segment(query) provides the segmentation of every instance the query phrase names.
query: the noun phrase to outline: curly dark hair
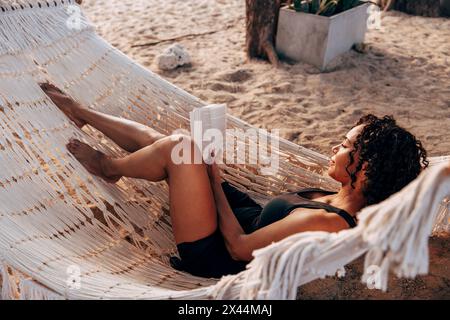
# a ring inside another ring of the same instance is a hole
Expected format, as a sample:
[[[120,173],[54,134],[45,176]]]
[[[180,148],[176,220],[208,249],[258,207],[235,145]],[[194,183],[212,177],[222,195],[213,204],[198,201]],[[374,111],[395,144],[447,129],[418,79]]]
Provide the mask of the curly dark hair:
[[[386,116],[379,118],[372,114],[368,114],[360,118],[355,127],[359,125],[364,124],[362,131],[357,137],[354,144],[354,148],[350,153],[350,161],[346,168],[347,173],[350,175],[352,189],[356,180],[356,175],[362,168],[364,162],[368,162],[365,174],[367,179],[363,189],[363,193],[367,205],[375,204],[382,201],[403,188],[418,176],[422,170],[426,168],[429,164],[426,151],[419,140],[412,134],[398,125],[392,116]],[[359,160],[354,172],[350,172],[348,168],[355,162],[354,156],[359,150]]]

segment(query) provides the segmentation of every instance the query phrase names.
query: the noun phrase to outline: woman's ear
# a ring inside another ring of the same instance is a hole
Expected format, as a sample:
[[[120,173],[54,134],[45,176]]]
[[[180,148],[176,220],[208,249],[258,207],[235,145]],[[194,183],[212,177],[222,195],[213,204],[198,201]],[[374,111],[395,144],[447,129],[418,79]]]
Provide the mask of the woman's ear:
[[[368,165],[367,161],[363,163],[361,169],[358,173],[359,178],[362,180],[359,180],[363,183],[365,182],[367,178],[366,173],[366,172]]]
[[[368,166],[368,162],[366,160],[362,165],[362,166],[361,170],[365,172],[366,171]]]
[[[364,178],[365,177],[366,179],[366,173],[368,166],[368,162],[366,161],[362,164],[361,171],[361,172]]]

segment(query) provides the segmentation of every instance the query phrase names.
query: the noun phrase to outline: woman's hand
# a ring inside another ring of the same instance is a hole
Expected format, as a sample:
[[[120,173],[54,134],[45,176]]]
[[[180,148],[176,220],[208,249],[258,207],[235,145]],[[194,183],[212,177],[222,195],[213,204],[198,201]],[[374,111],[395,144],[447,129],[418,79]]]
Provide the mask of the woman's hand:
[[[216,163],[214,158],[215,156],[215,151],[213,148],[211,151],[211,156],[210,160],[212,161],[209,165],[207,162],[207,170],[210,181],[211,186],[216,186],[221,184],[222,180],[220,172],[220,169]]]
[[[220,172],[220,168],[218,166],[215,162],[210,163],[212,164],[207,165],[207,170],[211,185],[213,186],[221,184],[222,180]]]

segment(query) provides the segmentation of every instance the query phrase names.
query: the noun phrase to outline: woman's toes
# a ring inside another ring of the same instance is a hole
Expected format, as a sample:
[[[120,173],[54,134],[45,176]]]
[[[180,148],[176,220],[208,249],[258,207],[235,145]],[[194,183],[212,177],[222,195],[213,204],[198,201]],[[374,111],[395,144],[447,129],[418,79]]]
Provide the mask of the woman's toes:
[[[41,83],[39,84],[42,90],[48,92],[52,92],[52,91],[60,94],[65,95],[63,91],[54,85],[50,83],[46,82],[47,83]]]
[[[78,139],[71,138],[70,140],[69,138],[69,143],[66,144],[66,145],[68,149],[71,153],[75,153],[77,150],[81,145],[81,141],[77,140]]]
[[[75,118],[73,121],[74,121],[76,126],[81,129],[86,125],[86,122],[81,120],[79,120]]]
[[[61,111],[70,119],[75,123],[75,125],[81,129],[87,123],[81,119],[79,114],[81,107],[78,103],[58,88],[50,84],[41,84],[41,87],[44,92]]]
[[[89,172],[95,175],[99,176],[108,182],[113,183],[117,182],[121,177],[119,176],[107,176],[104,172],[102,166],[102,162],[105,158],[104,154],[94,149],[90,146],[86,144],[75,138],[71,138],[67,144],[67,148],[73,155],[87,170]]]
[[[53,84],[49,84],[49,86],[48,86],[50,89],[55,91],[61,94],[65,94],[63,91],[54,85]]]
[[[76,147],[73,143],[70,143],[66,144],[67,149],[72,153],[72,154],[76,152]]]
[[[82,107],[75,101],[60,89],[52,84],[48,83],[40,83],[39,85],[44,92],[60,110],[64,112],[68,118],[72,120],[75,124],[75,125],[81,129],[87,123],[80,118],[79,112]]]

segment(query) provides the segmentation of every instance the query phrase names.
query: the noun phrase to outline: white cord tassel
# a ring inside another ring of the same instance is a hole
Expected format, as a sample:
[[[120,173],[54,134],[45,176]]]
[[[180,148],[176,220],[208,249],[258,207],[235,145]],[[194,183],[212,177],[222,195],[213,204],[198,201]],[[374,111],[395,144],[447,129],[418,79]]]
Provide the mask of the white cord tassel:
[[[439,235],[450,234],[450,196],[444,199],[441,204],[437,218],[433,228],[433,235]]]
[[[0,269],[2,277],[2,289],[1,296],[2,300],[13,300],[18,299],[19,295],[18,287],[17,283],[18,279],[14,272],[14,271],[9,272],[9,267],[5,264],[4,264],[0,266]]]
[[[23,279],[20,283],[20,300],[63,300],[64,297],[46,288],[41,285],[30,279]]]
[[[235,276],[223,277],[211,292],[211,296],[219,300],[224,297],[236,299],[293,299],[297,298],[297,289],[299,285],[315,279],[333,275],[341,276],[345,273],[344,266],[347,262],[346,257],[352,260],[363,253],[363,249],[356,247],[352,249],[347,246],[348,239],[353,239],[356,232],[352,231],[342,233],[346,240],[342,241],[337,234],[324,232],[304,232],[289,237],[284,240],[255,251],[254,258],[245,271]],[[237,286],[241,287],[240,291],[235,292],[231,290]],[[348,256],[342,254],[343,249]]]
[[[420,274],[428,274],[428,240],[437,217],[441,213],[439,209],[443,201],[450,193],[450,167],[441,165],[438,167],[429,169],[408,186],[401,192],[403,196],[400,202],[397,196],[393,196],[384,202],[383,210],[370,210],[360,218],[360,225],[364,225],[363,239],[369,243],[371,248],[366,256],[365,263],[365,276],[371,274],[369,268],[375,269],[379,268],[379,272],[375,276],[378,285],[384,292],[387,288],[387,276],[390,269],[399,277],[412,278]]]

